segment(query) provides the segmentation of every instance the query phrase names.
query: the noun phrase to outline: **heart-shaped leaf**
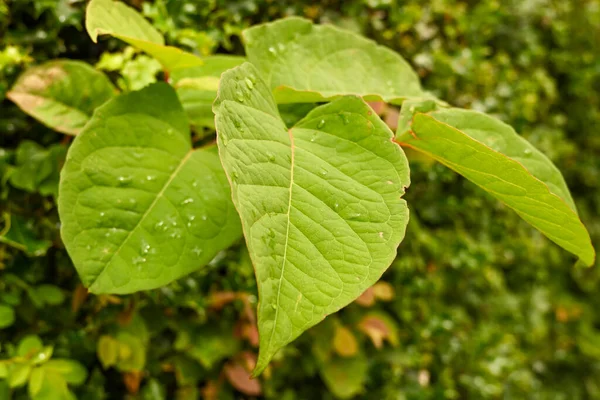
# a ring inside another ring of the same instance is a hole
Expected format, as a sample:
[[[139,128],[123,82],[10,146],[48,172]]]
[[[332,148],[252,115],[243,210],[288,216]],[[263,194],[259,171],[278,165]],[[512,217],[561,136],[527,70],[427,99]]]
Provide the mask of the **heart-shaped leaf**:
[[[409,130],[399,134],[398,140],[411,147],[430,156],[464,176],[513,209],[524,219],[542,232],[550,239],[565,249],[578,256],[585,264],[590,265],[594,263],[595,254],[589,234],[579,218],[572,197],[560,172],[549,159],[507,125],[496,119],[485,114],[470,110],[452,109],[444,109],[427,114],[415,113]]]
[[[334,98],[341,95],[354,95],[361,96],[368,100],[382,100],[388,102],[399,102],[408,97],[421,97],[428,96],[422,91],[417,75],[403,58],[393,51],[359,35],[330,25],[313,25],[309,20],[293,17],[252,27],[243,32],[247,57],[256,66],[270,88],[274,91],[275,98],[278,103],[309,102],[316,102]]]
[[[147,53],[157,59],[166,69],[171,70],[196,66],[203,64],[203,60],[195,55],[174,47],[165,45],[163,36],[146,20],[134,9],[119,1],[109,0],[91,0],[86,9],[86,29],[92,40],[96,43],[98,35],[111,35]]]
[[[240,215],[249,251],[256,271],[260,300],[258,315],[260,339],[260,352],[255,374],[262,372],[276,351],[330,314],[347,305],[378,280],[396,255],[396,249],[403,237],[408,219],[408,209],[401,197],[409,183],[408,163],[401,148],[392,141],[392,133],[363,100],[351,95],[316,108],[289,130],[280,117],[271,92],[254,67],[247,63],[223,73],[215,108],[220,157],[232,186],[233,201]]]
[[[57,60],[27,69],[17,80],[11,90],[7,93],[7,97],[15,103],[25,112],[49,127],[61,132],[74,135],[78,133],[88,121],[94,110],[116,94],[116,89],[105,75],[83,62],[66,60]]]
[[[186,117],[173,89],[164,83],[156,83],[140,91],[119,96],[98,109],[84,131],[77,137],[69,150],[59,186],[59,212],[62,223],[62,236],[66,247],[85,285],[97,293],[125,293],[158,287],[201,267],[211,260],[217,252],[229,246],[241,236],[239,220],[230,199],[230,190],[215,147],[193,150]]]

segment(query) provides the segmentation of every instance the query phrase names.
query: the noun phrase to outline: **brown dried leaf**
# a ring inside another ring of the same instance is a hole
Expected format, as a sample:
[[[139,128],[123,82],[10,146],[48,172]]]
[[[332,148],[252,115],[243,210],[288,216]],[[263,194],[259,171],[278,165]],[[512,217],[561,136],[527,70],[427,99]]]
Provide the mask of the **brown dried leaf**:
[[[225,365],[223,370],[228,381],[235,389],[244,394],[250,396],[257,396],[262,394],[262,388],[260,382],[256,379],[250,379],[250,369],[245,368],[244,364],[249,364],[246,358],[241,363],[236,361],[228,363]],[[254,365],[257,359],[254,356]]]

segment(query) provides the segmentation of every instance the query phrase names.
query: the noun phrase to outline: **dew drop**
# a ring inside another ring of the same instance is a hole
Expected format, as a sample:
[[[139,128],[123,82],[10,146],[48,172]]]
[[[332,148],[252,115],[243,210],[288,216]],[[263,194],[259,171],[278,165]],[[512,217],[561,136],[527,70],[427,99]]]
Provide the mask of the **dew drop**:
[[[525,149],[524,152],[525,155],[529,155],[533,152],[529,149]]]
[[[198,185],[198,181],[196,180],[194,180],[192,184],[193,187],[197,187]]]
[[[143,241],[142,240],[141,247],[141,253],[144,254],[144,255],[149,253],[151,247],[147,242]]]
[[[194,202],[194,199],[192,198],[187,198],[181,202],[181,205],[185,205],[190,204]]]
[[[233,180],[237,180],[239,176],[237,171],[233,171],[232,174],[232,176]]]
[[[272,153],[271,152],[267,152],[267,156],[270,162],[274,162],[275,160],[275,155]]]
[[[146,262],[146,258],[138,256],[139,257],[135,257],[132,259],[132,263],[135,265],[141,264]]]
[[[273,55],[274,56],[278,55],[277,54],[277,50],[273,47],[269,47],[268,49],[269,53]]]
[[[207,216],[206,215],[202,215],[201,219],[204,221],[208,220],[207,219]]]
[[[240,91],[236,91],[236,99],[240,102],[244,102],[244,96],[242,92]]]
[[[251,74],[248,75],[248,77],[253,84],[256,83],[256,77],[255,75],[251,73]]]
[[[340,115],[344,124],[345,125],[349,124],[350,121],[348,115],[344,113],[340,114]]]
[[[324,169],[323,168],[320,172],[321,175],[323,176],[327,175],[328,172]]]
[[[105,213],[104,212],[100,212],[99,216],[100,214],[100,217],[104,217],[105,215]]]
[[[156,223],[154,227],[155,227],[156,230],[164,230],[166,229],[165,225],[163,221],[160,221]]]
[[[133,179],[129,176],[119,176],[118,179],[118,183],[121,185],[125,185],[132,181],[130,180]]]
[[[283,50],[284,52],[286,47],[283,43],[279,43],[278,46],[279,51],[283,52]]]
[[[245,77],[245,83],[249,90],[252,90],[254,87],[254,85],[252,81],[247,77],[246,79]]]
[[[192,250],[192,251],[196,256],[200,256],[203,252],[203,250],[202,249],[198,247],[194,247]]]
[[[153,181],[157,178],[156,177],[152,175],[148,175],[147,177],[146,175],[146,180],[149,181]]]
[[[277,305],[275,304],[270,305],[272,306],[273,310],[277,310]]]
[[[325,125],[325,121],[323,119],[318,123],[317,128],[320,129]]]
[[[335,203],[334,206],[335,210],[336,209],[339,207],[339,203]]]

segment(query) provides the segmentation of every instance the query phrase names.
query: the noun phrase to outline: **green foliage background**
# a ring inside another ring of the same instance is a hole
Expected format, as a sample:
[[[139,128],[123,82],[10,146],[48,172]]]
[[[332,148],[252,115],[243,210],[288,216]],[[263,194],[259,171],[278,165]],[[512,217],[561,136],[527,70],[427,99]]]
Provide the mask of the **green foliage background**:
[[[592,269],[573,268],[574,259],[496,201],[450,170],[410,154],[413,182],[406,195],[412,218],[398,257],[383,279],[395,288],[394,299],[366,307],[354,303],[283,350],[260,381],[262,397],[276,399],[336,398],[350,388],[361,399],[522,399],[600,399],[600,313],[598,261]],[[209,388],[218,387],[218,398],[228,399],[253,397],[234,388],[226,371],[254,354],[250,307],[256,306],[256,290],[252,267],[242,243],[218,256],[208,268],[161,289],[127,296],[86,296],[60,240],[55,198],[58,174],[69,140],[29,118],[4,97],[17,75],[30,65],[56,58],[81,59],[107,72],[122,90],[136,90],[155,80],[165,78],[157,62],[113,39],[93,44],[83,29],[84,0],[0,0],[0,213],[0,359],[16,359],[23,338],[36,334],[52,351],[52,358],[76,360],[89,371],[85,384],[71,388],[80,399],[180,399],[209,398]],[[241,53],[239,34],[247,26],[287,15],[301,15],[361,32],[400,52],[420,74],[425,87],[454,105],[490,112],[509,123],[554,161],[564,175],[597,248],[600,242],[600,0],[496,0],[474,1],[367,0],[310,2],[292,1],[158,0],[154,2],[130,1],[175,45],[205,55],[217,52]],[[388,315],[390,332],[397,334],[397,345],[387,342],[378,350],[356,325],[371,313]],[[331,331],[342,326],[349,328],[358,344],[358,352],[348,359],[334,354]],[[325,372],[320,360],[330,354],[336,368]],[[0,380],[0,399],[11,398],[6,380]],[[237,300],[219,306],[226,292],[237,292]],[[24,388],[13,391],[13,399],[29,398]]]

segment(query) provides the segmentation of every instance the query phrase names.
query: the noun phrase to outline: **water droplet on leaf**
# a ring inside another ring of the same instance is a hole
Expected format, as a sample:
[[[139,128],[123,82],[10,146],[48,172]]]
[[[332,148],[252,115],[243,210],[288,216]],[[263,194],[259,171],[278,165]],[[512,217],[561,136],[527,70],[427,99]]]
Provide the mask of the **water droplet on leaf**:
[[[252,90],[254,87],[254,85],[252,81],[247,77],[246,79],[245,77],[245,81],[247,88],[248,86],[248,89]]]
[[[125,185],[132,181],[130,180],[133,179],[129,176],[119,176],[118,179],[118,183],[121,185]]]
[[[317,128],[319,129],[323,128],[325,124],[325,122],[326,121],[322,120],[318,123]]]

